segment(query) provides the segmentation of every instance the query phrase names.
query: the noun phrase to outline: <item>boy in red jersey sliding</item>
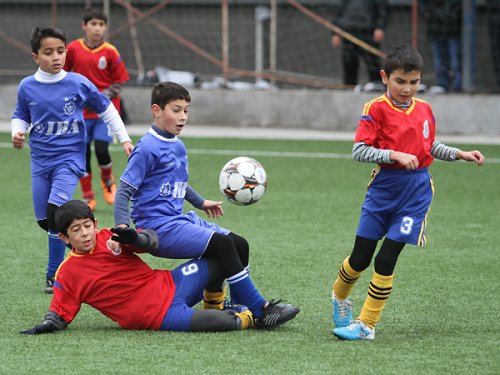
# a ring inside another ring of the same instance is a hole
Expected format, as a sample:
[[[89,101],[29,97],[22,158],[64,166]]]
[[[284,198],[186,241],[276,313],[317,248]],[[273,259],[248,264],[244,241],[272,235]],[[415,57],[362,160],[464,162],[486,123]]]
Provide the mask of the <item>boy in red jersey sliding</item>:
[[[399,255],[406,244],[424,246],[426,241],[426,221],[434,191],[432,179],[428,169],[434,158],[447,161],[462,160],[475,162],[480,167],[486,159],[479,151],[465,151],[445,145],[435,139],[435,119],[430,105],[424,101],[414,98],[419,85],[423,66],[422,58],[412,46],[400,45],[387,55],[380,73],[387,90],[385,94],[369,102],[365,106],[356,132],[353,149],[354,160],[379,164],[373,172],[364,202],[352,252],[342,263],[333,286],[333,321],[336,327],[332,333],[340,339],[349,340],[374,339],[376,326],[392,289],[395,266]],[[374,260],[374,273],[370,283],[367,296],[357,320],[353,320],[352,303],[349,299],[353,286],[363,272],[370,264],[378,242],[383,238],[383,242]]]
[[[99,90],[109,97],[120,114],[121,112],[119,96],[122,84],[129,80],[129,75],[117,49],[104,39],[107,28],[107,17],[100,9],[86,9],[83,14],[82,21],[82,28],[85,36],[68,44],[66,62],[64,67],[65,71],[73,71],[83,75],[96,85]],[[112,161],[107,147],[113,138],[106,125],[98,117],[95,112],[87,109],[84,116],[87,130],[86,173],[80,180],[84,201],[94,210],[96,203],[92,186],[91,155],[90,142],[94,141],[95,151],[100,170],[101,184],[105,201],[112,206],[114,202],[116,187],[112,173]]]
[[[223,310],[215,309],[195,309],[191,307],[203,299],[204,288],[220,288],[224,278],[221,267],[215,260],[207,259],[191,260],[172,270],[152,270],[136,253],[148,252],[154,254],[158,248],[158,237],[156,232],[147,229],[137,232],[131,228],[98,229],[92,210],[82,201],[72,200],[61,206],[56,213],[56,223],[60,232],[61,239],[73,246],[72,251],[58,269],[55,282],[53,299],[42,323],[20,333],[33,335],[53,332],[66,329],[78,313],[83,303],[88,304],[127,329],[143,329],[169,331],[230,331],[254,327],[253,312],[240,305]],[[271,328],[286,322],[275,317],[272,323],[266,324],[265,328]]]

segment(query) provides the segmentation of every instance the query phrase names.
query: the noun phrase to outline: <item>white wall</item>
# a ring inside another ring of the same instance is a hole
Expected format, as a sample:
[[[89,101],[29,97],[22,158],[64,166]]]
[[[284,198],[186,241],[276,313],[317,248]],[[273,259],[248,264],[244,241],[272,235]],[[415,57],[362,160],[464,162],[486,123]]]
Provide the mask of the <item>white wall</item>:
[[[342,91],[293,89],[277,91],[253,91],[207,90],[191,89],[192,103],[189,122],[194,125],[198,124],[219,126],[254,127],[262,127],[310,129],[340,131],[354,131],[364,103],[381,94],[371,93],[358,93]],[[500,135],[500,95],[489,95],[448,94],[439,96],[419,95],[421,99],[427,100],[432,106],[437,120],[437,134],[463,134]],[[130,119],[133,123],[146,124],[151,123],[150,102],[151,88],[135,87],[124,87],[123,96]],[[16,85],[0,85],[0,120],[9,120],[15,105],[16,97]]]

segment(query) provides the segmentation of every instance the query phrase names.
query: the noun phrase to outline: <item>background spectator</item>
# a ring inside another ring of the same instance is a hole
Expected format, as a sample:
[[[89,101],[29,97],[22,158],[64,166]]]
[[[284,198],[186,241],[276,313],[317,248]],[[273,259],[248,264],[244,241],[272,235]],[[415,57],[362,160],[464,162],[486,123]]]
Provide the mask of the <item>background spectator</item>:
[[[460,92],[462,83],[461,68],[461,43],[462,21],[462,0],[420,0],[420,7],[426,23],[426,34],[432,49],[435,74],[435,85],[430,88],[429,93],[442,93],[451,91]]]
[[[493,65],[494,70],[496,79],[496,85],[495,92],[500,92],[500,1],[496,0],[486,0],[485,4],[486,6],[486,13],[488,21],[488,30],[490,42]]]
[[[387,0],[342,0],[333,22],[342,29],[379,50],[384,37],[388,18],[388,5]],[[356,85],[358,82],[359,58],[363,59],[367,69],[369,82],[381,85],[380,71],[381,67],[381,62],[379,57],[352,43],[346,40],[342,40],[339,35],[334,34],[331,40],[334,47],[342,47],[343,79],[344,84],[349,85]]]

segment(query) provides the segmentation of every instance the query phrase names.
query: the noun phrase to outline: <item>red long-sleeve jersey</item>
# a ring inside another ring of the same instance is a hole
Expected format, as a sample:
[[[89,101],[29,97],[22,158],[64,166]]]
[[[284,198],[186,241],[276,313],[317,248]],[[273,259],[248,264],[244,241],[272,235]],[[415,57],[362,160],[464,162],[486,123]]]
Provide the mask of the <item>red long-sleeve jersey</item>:
[[[154,270],[133,252],[141,252],[133,247],[121,245],[119,251],[112,251],[106,244],[113,234],[109,229],[102,229],[97,234],[97,240],[95,248],[87,254],[78,254],[73,251],[66,258],[57,271],[53,298],[50,308],[65,320],[68,324],[74,319],[83,303],[90,305],[123,327],[129,329],[147,329],[158,330],[172,301],[176,288],[169,270]]]
[[[362,115],[359,121],[354,142],[361,142],[379,149],[388,149],[403,152],[417,156],[420,168],[428,167],[434,159],[431,154],[431,149],[435,139],[435,119],[430,105],[422,100],[413,98],[411,105],[405,110],[396,107],[385,94],[365,104]],[[405,168],[396,162],[395,164],[382,164],[386,168]]]
[[[124,63],[117,49],[110,42],[105,42],[95,49],[91,49],[85,45],[83,39],[78,39],[68,44],[66,60],[64,68],[67,71],[73,71],[81,74],[93,82],[100,91],[102,91],[114,83],[121,84],[129,80],[129,76]],[[84,117],[90,119],[98,118],[97,114],[87,109]],[[111,99],[116,109],[120,112],[120,100],[118,96]]]

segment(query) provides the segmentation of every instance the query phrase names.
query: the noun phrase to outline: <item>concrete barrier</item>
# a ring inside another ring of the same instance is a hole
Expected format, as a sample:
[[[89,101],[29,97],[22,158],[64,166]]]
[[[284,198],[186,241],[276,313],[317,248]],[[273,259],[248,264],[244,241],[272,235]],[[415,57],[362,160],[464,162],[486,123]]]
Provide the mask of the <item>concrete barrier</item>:
[[[220,89],[212,90],[191,89],[192,103],[189,122],[194,125],[268,128],[309,129],[327,131],[354,131],[364,104],[381,93],[358,93],[343,91],[296,89],[288,89],[276,91],[237,91]],[[429,102],[432,106],[437,120],[437,134],[478,135],[500,135],[500,95],[482,94],[471,95],[467,94],[451,94],[431,96],[423,94],[418,97]],[[149,124],[152,119],[150,109],[150,87],[127,87],[123,91],[123,97],[131,122]],[[16,85],[0,85],[0,120],[10,120],[16,101]]]

